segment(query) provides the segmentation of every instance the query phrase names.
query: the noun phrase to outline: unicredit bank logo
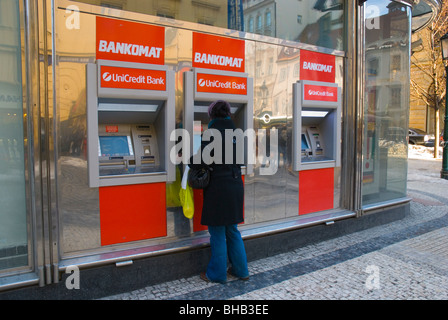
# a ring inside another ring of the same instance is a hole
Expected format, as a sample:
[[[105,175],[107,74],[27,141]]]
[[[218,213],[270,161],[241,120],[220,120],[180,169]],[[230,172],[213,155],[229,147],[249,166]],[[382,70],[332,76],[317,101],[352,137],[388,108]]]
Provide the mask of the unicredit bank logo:
[[[138,69],[119,67],[101,66],[101,87],[106,88],[136,89],[153,90],[166,90],[166,71],[143,69]]]
[[[112,79],[112,75],[108,72],[105,72],[102,77],[104,81],[108,82]]]
[[[244,95],[247,94],[247,78],[243,77],[225,76],[221,75],[197,73],[197,91],[200,92],[218,93],[235,94],[240,94]]]
[[[329,86],[311,85],[305,84],[304,87],[304,100],[320,101],[337,102],[338,100],[338,88],[334,86]]]

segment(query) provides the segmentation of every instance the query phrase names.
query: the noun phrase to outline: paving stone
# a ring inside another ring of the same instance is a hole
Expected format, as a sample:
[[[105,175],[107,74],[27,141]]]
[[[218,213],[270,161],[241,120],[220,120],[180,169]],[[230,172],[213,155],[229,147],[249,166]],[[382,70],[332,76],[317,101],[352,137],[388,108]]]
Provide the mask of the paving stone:
[[[438,175],[418,179],[418,173],[414,172],[408,176],[413,177],[408,183],[408,195],[412,198],[410,214],[402,220],[346,235],[330,240],[312,244],[284,253],[249,263],[250,281],[242,281],[232,277],[226,284],[205,283],[198,275],[144,288],[142,291],[138,290],[105,298],[102,300],[143,300],[147,299],[162,300],[210,300],[373,300],[448,300],[448,192],[448,180],[434,178]],[[408,170],[412,170],[412,161]]]

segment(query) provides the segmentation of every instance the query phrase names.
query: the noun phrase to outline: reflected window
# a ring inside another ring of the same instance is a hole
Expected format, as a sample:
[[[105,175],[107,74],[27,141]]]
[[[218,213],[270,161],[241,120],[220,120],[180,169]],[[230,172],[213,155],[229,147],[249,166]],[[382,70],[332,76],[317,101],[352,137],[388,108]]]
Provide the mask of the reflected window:
[[[175,19],[254,33],[338,50],[342,50],[344,21],[343,20],[344,0],[305,0],[299,1],[269,0],[188,0],[184,1],[172,0],[150,0],[146,1],[134,0],[116,0],[112,1],[90,0],[75,1],[111,8],[119,8],[123,10],[170,18]]]
[[[362,202],[364,207],[404,197],[406,196],[407,174],[407,142],[406,137],[408,121],[410,67],[409,62],[410,38],[410,8],[404,4],[382,0],[369,0],[365,2],[366,12],[371,11],[368,7],[377,9],[374,13],[365,18],[365,49],[364,112],[363,171]]]
[[[271,21],[271,13],[269,10],[266,14],[266,20],[265,18],[266,22],[266,26],[269,27],[270,27],[272,22]]]
[[[253,17],[250,17],[249,20],[249,25],[247,31],[253,33],[254,31],[254,21]]]

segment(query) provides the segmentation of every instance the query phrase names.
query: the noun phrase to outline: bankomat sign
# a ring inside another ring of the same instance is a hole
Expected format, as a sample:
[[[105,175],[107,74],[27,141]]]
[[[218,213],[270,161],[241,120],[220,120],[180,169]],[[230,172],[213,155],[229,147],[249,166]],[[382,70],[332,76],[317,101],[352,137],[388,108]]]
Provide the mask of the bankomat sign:
[[[100,73],[101,81],[101,88],[108,88],[131,89],[153,90],[166,91],[166,72],[162,70],[139,69],[120,67],[106,66],[102,65]]]
[[[221,70],[237,72],[245,72],[245,42],[242,40],[204,34],[193,32],[193,60],[192,65],[193,67],[209,69]]]
[[[143,63],[164,65],[165,51],[164,53],[165,43],[165,31],[164,27],[126,21],[101,17],[96,17],[96,59]]]
[[[300,55],[300,80],[308,80],[335,83],[335,56],[316,52],[313,52],[305,50],[301,50]]]
[[[230,76],[224,75],[209,74],[203,73],[197,73],[197,79],[196,88],[197,92],[216,93],[232,94],[247,95],[247,78],[243,77]]]

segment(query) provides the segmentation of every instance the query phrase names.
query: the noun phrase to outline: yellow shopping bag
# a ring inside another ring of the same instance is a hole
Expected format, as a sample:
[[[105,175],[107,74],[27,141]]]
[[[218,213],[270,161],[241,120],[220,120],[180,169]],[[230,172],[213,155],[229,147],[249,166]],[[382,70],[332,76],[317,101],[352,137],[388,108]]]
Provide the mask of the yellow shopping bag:
[[[181,186],[179,194],[180,201],[183,208],[183,212],[185,217],[189,219],[192,219],[194,214],[194,207],[193,190],[189,185],[187,182],[188,176],[189,167],[187,165],[182,179]]]

